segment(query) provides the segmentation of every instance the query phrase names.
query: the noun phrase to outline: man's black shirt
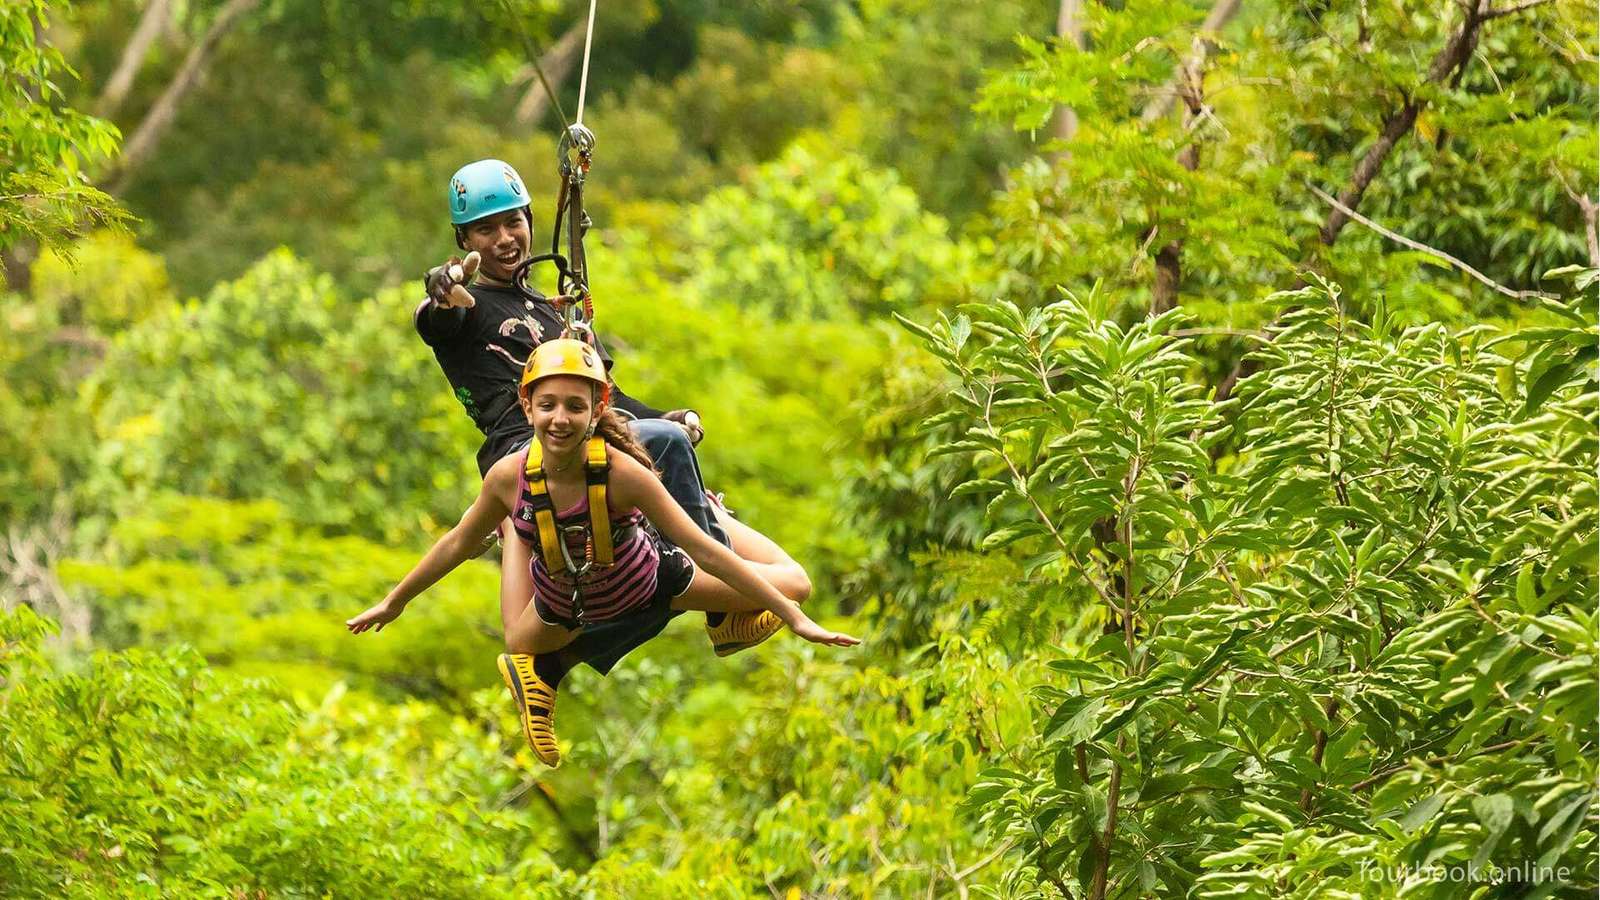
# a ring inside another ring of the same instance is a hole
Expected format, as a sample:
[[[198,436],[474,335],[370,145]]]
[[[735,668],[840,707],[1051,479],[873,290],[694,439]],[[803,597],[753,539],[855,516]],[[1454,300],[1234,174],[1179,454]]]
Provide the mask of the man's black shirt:
[[[443,308],[429,300],[418,307],[413,317],[418,334],[432,349],[455,394],[485,439],[476,457],[481,474],[533,433],[517,401],[517,389],[526,360],[539,342],[560,336],[564,324],[553,306],[542,298],[527,301],[513,288],[479,284],[468,287],[476,302],[472,308]],[[626,395],[613,381],[612,406],[637,418],[659,418],[663,413]],[[597,336],[595,343],[608,372],[612,361]]]

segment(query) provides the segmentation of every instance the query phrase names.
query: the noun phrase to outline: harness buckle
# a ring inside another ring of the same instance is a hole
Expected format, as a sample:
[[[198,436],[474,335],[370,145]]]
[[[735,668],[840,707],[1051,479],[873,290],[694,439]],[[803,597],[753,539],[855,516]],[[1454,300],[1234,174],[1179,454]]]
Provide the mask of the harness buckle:
[[[580,566],[574,562],[567,541],[568,533],[586,534],[588,526],[580,523],[561,526],[560,531],[559,548],[565,564],[573,579],[574,585],[572,600],[574,622],[581,628],[585,625],[582,591],[582,579],[595,568],[592,539],[586,536],[586,549],[584,563]]]

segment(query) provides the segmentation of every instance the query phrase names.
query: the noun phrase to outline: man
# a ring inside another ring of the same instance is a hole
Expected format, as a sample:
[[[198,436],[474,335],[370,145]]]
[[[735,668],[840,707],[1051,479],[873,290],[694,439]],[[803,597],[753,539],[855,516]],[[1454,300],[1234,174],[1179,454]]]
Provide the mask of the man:
[[[515,169],[500,160],[484,159],[461,167],[449,182],[449,204],[458,247],[480,259],[475,282],[454,260],[427,273],[427,297],[413,314],[416,329],[435,355],[456,396],[485,438],[476,456],[481,477],[498,459],[525,446],[534,434],[517,401],[517,387],[525,362],[539,342],[560,336],[564,323],[555,308],[543,297],[526,298],[513,284],[516,269],[529,256],[532,228],[527,191]],[[700,528],[725,545],[731,544],[716,519],[702,481],[693,447],[703,435],[698,415],[688,408],[664,412],[627,395],[613,380],[613,407],[632,417],[631,427],[650,453],[669,493]],[[548,696],[548,703],[528,711],[534,729],[549,733],[534,749],[543,761],[555,766],[553,715],[555,690],[566,673],[581,661],[605,675],[625,654],[658,634],[675,613],[665,612],[658,620],[623,622],[593,627],[560,653],[535,658],[533,668],[542,684],[532,686],[529,695]],[[762,642],[782,627],[774,615],[764,613],[707,614],[707,630],[716,654],[722,657]],[[510,624],[529,600],[517,586],[526,583],[526,574],[502,570],[502,622]],[[609,374],[613,362],[597,338],[595,344]],[[506,541],[517,540],[505,524],[500,532]],[[511,568],[514,555],[507,553],[504,565]]]

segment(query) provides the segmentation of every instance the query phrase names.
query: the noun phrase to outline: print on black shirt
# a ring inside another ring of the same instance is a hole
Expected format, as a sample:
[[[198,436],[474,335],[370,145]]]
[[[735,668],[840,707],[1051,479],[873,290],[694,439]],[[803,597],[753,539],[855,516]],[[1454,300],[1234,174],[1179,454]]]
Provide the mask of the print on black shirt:
[[[517,402],[517,389],[526,360],[540,341],[560,335],[564,325],[555,308],[542,297],[527,301],[514,288],[480,285],[467,287],[476,301],[472,308],[443,308],[424,300],[413,316],[418,335],[430,346],[456,397],[485,439],[478,454],[480,474],[533,432]],[[658,418],[662,412],[625,395],[613,381],[612,406],[636,418]],[[613,362],[597,335],[596,346],[608,372]]]

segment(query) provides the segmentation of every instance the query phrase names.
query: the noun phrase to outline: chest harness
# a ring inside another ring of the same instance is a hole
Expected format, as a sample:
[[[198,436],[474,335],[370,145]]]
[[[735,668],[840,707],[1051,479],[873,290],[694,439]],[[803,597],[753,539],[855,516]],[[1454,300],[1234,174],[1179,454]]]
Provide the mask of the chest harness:
[[[584,462],[588,508],[587,521],[558,525],[543,465],[542,448],[537,440],[530,442],[525,468],[521,510],[514,523],[520,535],[537,545],[547,571],[567,571],[575,584],[572,600],[574,622],[581,627],[584,623],[583,579],[593,571],[613,564],[615,544],[607,502],[607,481],[610,470],[607,444],[601,436],[591,436],[586,443]],[[583,534],[584,552],[582,561],[575,559],[566,537],[573,534]]]

